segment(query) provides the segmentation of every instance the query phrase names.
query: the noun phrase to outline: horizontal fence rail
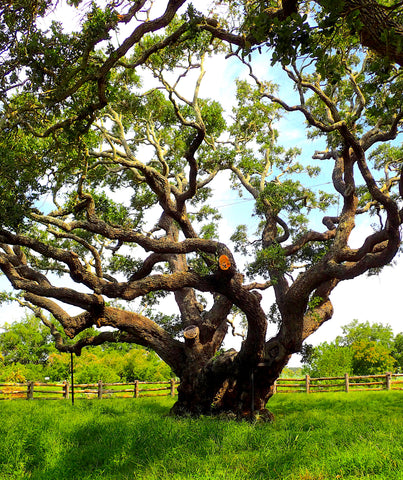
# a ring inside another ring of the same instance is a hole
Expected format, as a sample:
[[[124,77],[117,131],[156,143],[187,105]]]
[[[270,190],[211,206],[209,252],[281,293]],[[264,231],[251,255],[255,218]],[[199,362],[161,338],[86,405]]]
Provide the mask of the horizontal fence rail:
[[[178,383],[174,378],[169,381],[152,382],[138,381],[123,383],[105,383],[101,382],[90,384],[74,384],[74,395],[79,398],[133,398],[157,396],[175,396]],[[73,392],[72,386],[67,382],[55,383],[26,382],[28,383],[0,383],[0,400],[21,398],[32,399],[69,399]]]
[[[341,377],[328,377],[312,378],[308,375],[301,378],[280,378],[275,382],[274,393],[318,393],[343,391],[347,392],[356,391],[403,390],[403,374],[394,374],[389,373],[381,375],[351,376],[347,374]],[[174,378],[169,381],[159,382],[136,381],[125,383],[105,383],[101,382],[89,384],[74,384],[74,395],[79,398],[133,398],[157,396],[175,396],[178,383]],[[0,383],[0,400],[22,398],[29,399],[70,399],[72,392],[72,386],[67,382],[55,383],[26,382],[28,383]]]
[[[343,391],[348,392],[352,391],[397,390],[403,390],[403,374],[397,374],[385,373],[387,374],[359,376],[350,376],[347,374],[341,377],[328,377],[312,378],[308,375],[302,378],[279,378],[275,383],[274,393],[315,393]]]

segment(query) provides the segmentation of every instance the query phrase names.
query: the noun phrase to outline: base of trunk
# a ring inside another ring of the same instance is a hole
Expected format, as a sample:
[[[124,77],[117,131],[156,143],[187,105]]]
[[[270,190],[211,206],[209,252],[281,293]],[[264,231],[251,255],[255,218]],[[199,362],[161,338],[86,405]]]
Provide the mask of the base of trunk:
[[[212,414],[219,419],[231,421],[231,420],[240,421],[257,422],[261,422],[265,423],[273,422],[275,418],[273,413],[268,410],[265,408],[261,410],[257,410],[253,412],[240,412],[236,413],[232,411],[223,412],[219,413]]]
[[[226,380],[216,394],[214,395],[211,389],[205,388],[202,393],[199,382],[198,388],[192,389],[189,384],[180,386],[178,390],[178,400],[171,409],[171,414],[180,417],[187,417],[212,416],[222,419],[231,420],[241,420],[270,422],[274,420],[274,416],[270,411],[266,409],[266,404],[273,393],[273,389],[267,386],[263,389],[250,388],[250,385],[241,385],[237,381]]]
[[[221,420],[232,421],[265,422],[273,422],[275,418],[273,413],[268,410],[269,409],[264,408],[260,410],[251,411],[246,411],[228,410],[224,411],[211,408],[207,411],[201,408],[192,408],[190,409],[185,406],[180,404],[177,401],[170,411],[170,415],[181,418],[185,417],[198,418],[201,416],[210,416],[215,417]]]
[[[189,416],[196,417],[203,415],[227,419],[272,422],[275,416],[265,407],[274,392],[274,385],[286,361],[273,365],[273,362],[262,362],[253,368],[249,365],[243,365],[239,360],[236,350],[230,350],[213,359],[201,369],[193,368],[187,369],[181,379],[178,389],[178,400],[171,410],[171,414],[177,416]]]

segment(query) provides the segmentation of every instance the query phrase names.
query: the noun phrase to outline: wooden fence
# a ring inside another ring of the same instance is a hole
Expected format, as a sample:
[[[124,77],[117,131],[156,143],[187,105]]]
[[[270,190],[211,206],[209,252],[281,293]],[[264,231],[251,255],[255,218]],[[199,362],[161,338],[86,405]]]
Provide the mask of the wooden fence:
[[[342,377],[330,377],[312,378],[308,375],[302,378],[279,378],[275,384],[275,393],[296,393],[300,392],[309,393],[332,392],[343,391],[348,392],[352,391],[383,390],[403,390],[403,374],[395,374],[388,373],[380,375],[352,376],[346,374]]]
[[[347,392],[369,390],[373,391],[382,390],[403,390],[403,374],[394,374],[388,373],[381,375],[357,376],[350,376],[346,374],[342,377],[330,377],[312,378],[308,375],[302,378],[279,378],[275,384],[275,393],[314,393],[343,391]],[[175,396],[178,383],[174,379],[164,382],[149,382],[137,381],[129,383],[104,383],[100,382],[93,384],[74,384],[74,395],[79,398],[136,398],[150,396]],[[20,398],[33,399],[71,399],[72,389],[68,382],[58,383],[48,383],[29,382],[25,383],[0,383],[0,400]]]
[[[176,396],[177,383],[173,378],[169,381],[163,382],[150,382],[136,381],[128,383],[104,383],[100,381],[93,384],[74,384],[74,391],[68,382],[58,383],[41,383],[37,382],[17,383],[0,383],[0,400],[20,398],[33,399],[67,399],[71,398],[72,394],[77,398],[135,398],[151,396]]]

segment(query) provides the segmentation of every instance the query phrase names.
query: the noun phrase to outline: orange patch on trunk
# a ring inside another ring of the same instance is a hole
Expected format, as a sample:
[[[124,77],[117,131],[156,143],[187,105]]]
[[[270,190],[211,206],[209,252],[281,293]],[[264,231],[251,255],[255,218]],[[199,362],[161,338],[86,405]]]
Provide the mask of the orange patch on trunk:
[[[219,266],[221,270],[227,270],[229,269],[231,265],[230,260],[227,255],[221,255],[219,258]]]

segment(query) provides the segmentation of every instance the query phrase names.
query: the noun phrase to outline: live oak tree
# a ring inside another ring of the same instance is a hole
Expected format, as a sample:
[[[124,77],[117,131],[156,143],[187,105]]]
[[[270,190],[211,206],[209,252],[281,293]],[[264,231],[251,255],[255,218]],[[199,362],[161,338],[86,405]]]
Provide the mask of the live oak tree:
[[[388,2],[278,2],[244,1],[219,2],[203,14],[181,1],[167,1],[162,11],[154,13],[152,1],[114,2],[103,6],[72,1],[81,17],[81,30],[68,34],[55,22],[45,31],[38,20],[52,7],[53,3],[27,0],[2,6],[2,57],[0,267],[16,292],[4,296],[32,309],[53,332],[58,350],[80,353],[83,347],[109,341],[135,343],[153,349],[181,379],[175,414],[232,412],[236,416],[273,418],[265,408],[276,379],[292,354],[300,350],[305,339],[333,316],[330,295],[338,283],[381,268],[392,261],[400,248],[402,147],[397,143],[402,124],[401,3]],[[237,81],[232,112],[224,112],[217,99],[200,96],[207,58],[218,55],[235,59],[248,75]],[[256,233],[250,233],[247,225],[238,225],[230,240],[224,242],[212,187],[225,184],[253,200],[253,214],[260,220]],[[310,164],[296,148],[281,147],[278,125],[284,112],[304,119],[308,136],[323,145]],[[242,312],[246,322],[246,334],[240,350],[221,351],[234,312]],[[260,62],[282,71],[289,82],[290,95],[255,72]],[[348,244],[358,217],[372,223],[372,231],[356,249]],[[83,337],[72,345],[64,343],[54,321],[72,338],[95,326],[99,334]],[[310,188],[322,165],[333,188],[322,191]],[[277,322],[277,334],[266,339],[268,321]],[[272,291],[276,300],[269,309],[263,307],[264,297]],[[171,315],[163,305],[173,297],[178,312]]]

